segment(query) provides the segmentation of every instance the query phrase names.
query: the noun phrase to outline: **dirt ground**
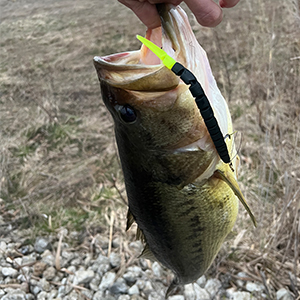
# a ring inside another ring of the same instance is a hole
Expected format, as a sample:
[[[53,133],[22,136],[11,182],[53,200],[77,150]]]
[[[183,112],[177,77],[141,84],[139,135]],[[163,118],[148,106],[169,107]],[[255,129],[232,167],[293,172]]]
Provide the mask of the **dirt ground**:
[[[0,210],[2,219],[16,227],[32,229],[31,238],[37,235],[58,232],[62,227],[81,231],[109,235],[109,227],[114,236],[121,236],[126,240],[134,239],[133,232],[125,235],[126,199],[123,180],[113,135],[113,123],[101,100],[99,85],[93,65],[93,56],[138,49],[141,44],[135,39],[136,34],[144,35],[146,29],[131,12],[116,1],[108,0],[58,1],[28,0],[0,1],[0,200]],[[242,0],[236,8],[225,12],[222,24],[215,29],[203,28],[190,16],[192,26],[198,40],[207,52],[213,72],[223,94],[228,101],[239,139],[238,148],[242,163],[239,173],[240,186],[258,221],[258,227],[254,229],[242,206],[236,226],[237,235],[226,243],[209,272],[213,276],[219,277],[244,271],[252,278],[266,284],[271,300],[275,290],[283,287],[289,288],[298,298],[300,270],[299,259],[300,209],[300,0],[252,0]]]

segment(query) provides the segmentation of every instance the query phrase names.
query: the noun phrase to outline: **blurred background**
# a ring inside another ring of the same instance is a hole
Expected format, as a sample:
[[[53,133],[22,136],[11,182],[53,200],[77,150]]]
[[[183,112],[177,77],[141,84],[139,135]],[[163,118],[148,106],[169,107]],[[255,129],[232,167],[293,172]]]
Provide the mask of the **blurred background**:
[[[129,9],[113,0],[50,0],[0,0],[0,234],[3,239],[13,232],[26,237],[26,244],[34,243],[37,236],[50,236],[57,242],[62,231],[67,232],[63,239],[74,248],[87,252],[97,236],[101,241],[108,241],[108,252],[115,251],[119,253],[125,266],[136,263],[131,258],[128,246],[134,239],[134,229],[125,234],[126,212],[126,196],[113,133],[113,123],[101,100],[99,84],[93,65],[93,57],[137,49],[141,46],[134,35],[145,35],[145,28]],[[290,290],[296,298],[300,280],[299,254],[300,214],[300,0],[241,0],[237,7],[224,12],[224,21],[215,29],[201,27],[187,9],[192,27],[199,42],[208,54],[212,69],[221,91],[228,102],[239,141],[237,145],[240,157],[239,184],[258,222],[258,227],[254,228],[245,210],[241,207],[235,230],[236,234],[226,242],[207,275],[225,280],[229,275],[233,284],[239,278],[235,275],[242,271],[252,280],[263,283],[268,299],[273,299],[276,291],[283,287]],[[118,246],[112,249],[112,240],[118,240]]]

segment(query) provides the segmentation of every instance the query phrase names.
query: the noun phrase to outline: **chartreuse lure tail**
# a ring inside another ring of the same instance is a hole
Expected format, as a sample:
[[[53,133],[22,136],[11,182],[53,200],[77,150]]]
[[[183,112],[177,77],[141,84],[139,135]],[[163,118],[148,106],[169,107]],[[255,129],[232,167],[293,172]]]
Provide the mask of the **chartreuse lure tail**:
[[[202,88],[202,87],[193,74],[181,64],[177,62],[163,50],[153,43],[147,39],[141,36],[137,35],[137,39],[139,40],[156,55],[160,58],[162,62],[166,67],[172,71],[183,80],[185,84],[190,85],[189,89],[195,100],[214,144],[219,155],[222,160],[226,163],[230,163],[230,158],[226,144],[223,136],[209,101]]]

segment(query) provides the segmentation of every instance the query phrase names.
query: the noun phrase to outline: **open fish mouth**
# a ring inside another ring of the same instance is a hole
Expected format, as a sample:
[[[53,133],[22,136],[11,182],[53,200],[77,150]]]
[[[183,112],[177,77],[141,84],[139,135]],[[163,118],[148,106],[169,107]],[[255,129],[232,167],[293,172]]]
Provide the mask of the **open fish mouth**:
[[[157,91],[164,91],[174,89],[180,82],[178,77],[164,67],[159,58],[146,47],[142,45],[140,50],[120,53],[101,57],[98,56],[94,57],[94,63],[98,73],[99,79],[107,81],[112,86],[138,91],[148,90]],[[205,65],[205,61],[199,61],[199,57],[203,57],[203,53],[197,56],[196,49],[198,44],[190,26],[188,19],[184,11],[178,6],[159,4],[157,6],[162,22],[162,26],[155,29],[147,29],[146,38],[150,40],[158,46],[165,50],[169,55],[192,71],[196,70],[199,64]],[[205,73],[198,79],[205,90]],[[149,74],[151,77],[151,85],[136,81],[147,81]],[[161,80],[166,78],[166,73],[168,76],[168,80]],[[158,80],[153,80],[153,74],[155,77]]]
[[[163,49],[169,55],[182,64],[194,74],[201,85],[214,111],[215,116],[222,132],[223,136],[232,132],[232,128],[228,125],[229,111],[226,103],[218,88],[212,73],[206,53],[196,39],[189,23],[188,17],[181,7],[168,4],[157,4],[159,14],[161,18],[161,27],[154,29],[147,29],[146,38],[150,40],[155,44]],[[119,53],[102,57],[98,56],[94,57],[94,64],[100,81],[116,88],[119,88],[134,92],[161,92],[174,90],[180,88],[183,90],[189,88],[175,74],[165,67],[157,57],[146,46],[142,45],[140,50]]]

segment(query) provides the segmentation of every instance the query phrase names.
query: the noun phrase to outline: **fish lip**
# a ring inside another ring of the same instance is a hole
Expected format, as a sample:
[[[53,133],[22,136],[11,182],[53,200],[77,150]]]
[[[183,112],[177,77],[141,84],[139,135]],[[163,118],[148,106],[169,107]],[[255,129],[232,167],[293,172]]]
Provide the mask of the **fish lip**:
[[[143,44],[140,50],[133,51],[114,54],[106,56],[95,56],[93,62],[99,78],[100,82],[106,82],[108,85],[133,91],[167,91],[175,89],[179,85],[184,85],[176,75],[168,70],[156,56]],[[187,16],[180,6],[176,7],[170,4],[163,4],[158,7],[162,23],[161,29],[148,29],[146,37],[155,42],[158,46],[162,46],[167,53],[176,60],[180,62],[193,72],[194,63],[189,64],[190,55],[188,53],[190,48],[185,45],[189,45],[193,34],[189,24]],[[188,55],[188,59],[184,56]]]
[[[183,25],[185,12],[178,5],[177,7],[171,4],[156,4],[161,20],[161,28],[162,34],[161,45],[168,55],[181,62],[185,62],[186,47],[180,29]],[[157,64],[140,63],[142,49],[147,46],[142,45],[140,50],[125,52],[103,56],[94,56],[94,62],[95,66],[100,65],[106,69],[120,71],[125,70],[144,70],[149,69],[149,71],[154,71],[162,67],[164,67],[161,61]],[[181,17],[181,19],[176,19],[176,14]],[[189,26],[189,23],[184,23],[184,26]],[[152,31],[149,28],[148,31]]]

